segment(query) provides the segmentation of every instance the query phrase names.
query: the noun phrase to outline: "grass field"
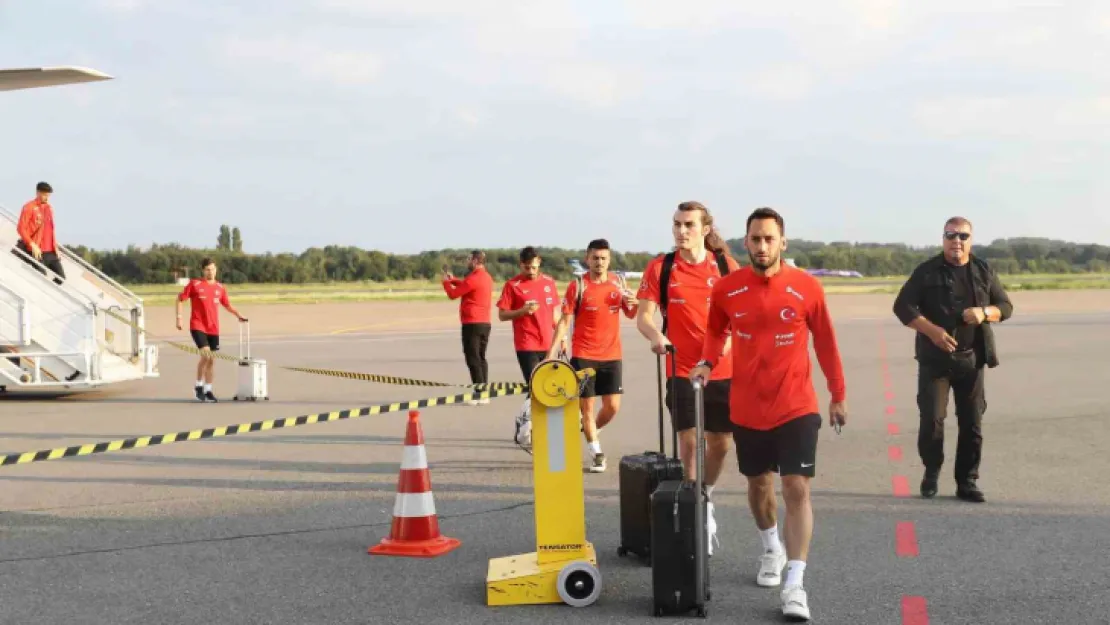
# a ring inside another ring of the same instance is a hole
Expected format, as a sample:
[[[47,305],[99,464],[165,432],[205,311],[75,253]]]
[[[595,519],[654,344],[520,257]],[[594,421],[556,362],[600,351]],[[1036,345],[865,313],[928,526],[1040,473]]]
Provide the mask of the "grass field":
[[[228,285],[231,295],[239,303],[306,303],[380,301],[386,300],[409,301],[433,301],[445,299],[445,294],[437,281],[409,280],[385,283],[356,282],[296,284],[246,284]],[[1034,274],[1002,275],[1006,290],[1061,290],[1110,288],[1110,273],[1086,273],[1082,274]],[[896,293],[905,279],[904,275],[885,277],[847,278],[830,277],[821,279],[828,293]],[[149,305],[172,305],[181,288],[173,284],[135,285],[129,287]],[[559,282],[560,294],[565,290],[566,282]],[[629,286],[634,289],[638,286],[638,281],[629,281]],[[495,298],[501,286],[495,285]]]

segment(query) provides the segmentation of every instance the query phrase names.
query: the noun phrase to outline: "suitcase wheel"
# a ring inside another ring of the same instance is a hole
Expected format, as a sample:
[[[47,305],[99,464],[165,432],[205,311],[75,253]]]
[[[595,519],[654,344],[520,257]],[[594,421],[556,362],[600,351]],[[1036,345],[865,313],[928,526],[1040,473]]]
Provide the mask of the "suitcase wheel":
[[[627,555],[629,553],[627,549],[625,547],[621,546],[617,548],[617,554],[619,557],[623,557]]]
[[[707,616],[707,608],[705,607],[699,607],[697,610],[697,616],[700,618],[706,618]]]
[[[585,607],[595,602],[601,593],[601,577],[599,571],[590,562],[580,561],[574,561],[563,567],[558,575],[557,584],[557,590],[560,598],[565,604],[575,607]]]

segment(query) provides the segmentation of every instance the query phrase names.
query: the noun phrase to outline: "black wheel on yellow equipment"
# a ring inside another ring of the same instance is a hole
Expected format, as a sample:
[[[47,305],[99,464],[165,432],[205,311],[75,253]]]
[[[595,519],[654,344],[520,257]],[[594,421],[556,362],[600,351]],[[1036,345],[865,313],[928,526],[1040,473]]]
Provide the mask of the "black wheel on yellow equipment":
[[[557,590],[561,600],[568,605],[575,607],[583,607],[593,604],[601,594],[601,579],[600,572],[591,563],[584,561],[576,561],[568,564],[561,569],[557,579]]]

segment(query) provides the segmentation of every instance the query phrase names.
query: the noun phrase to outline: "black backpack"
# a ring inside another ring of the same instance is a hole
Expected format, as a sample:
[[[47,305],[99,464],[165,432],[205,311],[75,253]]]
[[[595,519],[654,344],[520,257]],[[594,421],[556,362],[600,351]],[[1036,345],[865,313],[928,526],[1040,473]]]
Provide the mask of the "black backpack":
[[[668,294],[671,270],[675,261],[676,252],[673,251],[666,254],[663,261],[660,277],[660,299],[659,308],[663,319],[662,332],[666,336],[668,327],[667,312],[667,307],[669,299]],[[730,270],[727,262],[727,258],[726,254],[714,252],[719,271],[722,277],[728,274]]]

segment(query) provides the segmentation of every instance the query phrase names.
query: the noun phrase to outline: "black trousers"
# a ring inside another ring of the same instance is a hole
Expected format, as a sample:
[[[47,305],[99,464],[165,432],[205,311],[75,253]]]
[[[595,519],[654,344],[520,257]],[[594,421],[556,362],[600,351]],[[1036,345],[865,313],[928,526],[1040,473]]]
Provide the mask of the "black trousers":
[[[58,256],[55,252],[43,252],[42,257],[39,262],[44,266],[58,275],[62,280],[54,277],[54,281],[60,285],[65,276],[65,272]],[[21,239],[17,244],[17,248],[26,254],[26,257],[19,254],[13,250],[13,254],[19,257],[32,266],[44,275],[48,275],[42,267],[31,262],[27,257],[33,258],[31,251]]]
[[[985,372],[984,367],[973,360],[964,365],[940,365],[919,363],[917,400],[920,414],[920,423],[918,439],[918,450],[926,470],[938,475],[944,460],[944,422],[947,414],[949,391],[953,394],[958,427],[958,432],[954,476],[957,483],[978,479],[982,452],[982,418],[986,410],[984,382]]]
[[[472,382],[476,384],[489,382],[489,368],[486,355],[491,328],[491,323],[473,323],[462,325],[462,339],[463,351]]]

